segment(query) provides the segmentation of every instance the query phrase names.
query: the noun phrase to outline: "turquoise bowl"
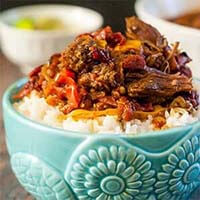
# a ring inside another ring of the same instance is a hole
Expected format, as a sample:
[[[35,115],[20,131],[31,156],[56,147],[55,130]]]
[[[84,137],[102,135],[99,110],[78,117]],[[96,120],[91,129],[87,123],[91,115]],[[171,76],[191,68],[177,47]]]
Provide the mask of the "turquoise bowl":
[[[176,128],[158,132],[145,133],[140,135],[130,135],[126,136],[121,134],[116,135],[108,134],[92,135],[94,134],[81,133],[53,128],[37,123],[26,118],[16,112],[12,105],[12,95],[18,91],[27,80],[23,79],[12,85],[5,93],[3,100],[3,106],[7,145],[10,156],[10,160],[13,171],[19,181],[25,189],[38,199],[47,200],[145,200],[149,199],[153,200],[183,200],[188,199],[190,195],[200,184],[200,122],[180,128]]]

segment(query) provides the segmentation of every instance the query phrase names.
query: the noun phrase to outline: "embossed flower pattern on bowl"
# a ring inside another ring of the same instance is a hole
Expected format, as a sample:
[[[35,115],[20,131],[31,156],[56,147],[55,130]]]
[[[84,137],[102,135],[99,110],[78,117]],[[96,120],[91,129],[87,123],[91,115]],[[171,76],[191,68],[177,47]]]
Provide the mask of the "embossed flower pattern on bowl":
[[[25,189],[38,199],[45,200],[45,199],[52,200],[75,200],[75,198],[70,188],[62,177],[58,172],[36,157],[25,153],[17,153],[12,156],[11,161],[12,168],[19,181],[24,187]]]
[[[200,137],[195,136],[190,139],[186,140],[182,145],[177,147],[174,152],[169,155],[168,159],[168,163],[162,166],[163,172],[158,173],[158,181],[155,185],[157,189],[155,190],[158,195],[158,199],[165,200],[171,199],[172,200],[182,200],[186,198],[200,183]]]
[[[112,145],[111,147],[102,146],[97,149],[91,149],[85,154],[80,155],[79,160],[74,164],[73,169],[71,173],[71,183],[74,191],[77,195],[79,199],[84,200],[94,199],[98,200],[103,199],[111,199],[115,200],[122,199],[130,200],[135,199],[147,199],[149,194],[153,189],[153,185],[155,181],[154,177],[155,171],[151,169],[151,162],[147,161],[144,155],[138,153],[132,149],[119,146]]]

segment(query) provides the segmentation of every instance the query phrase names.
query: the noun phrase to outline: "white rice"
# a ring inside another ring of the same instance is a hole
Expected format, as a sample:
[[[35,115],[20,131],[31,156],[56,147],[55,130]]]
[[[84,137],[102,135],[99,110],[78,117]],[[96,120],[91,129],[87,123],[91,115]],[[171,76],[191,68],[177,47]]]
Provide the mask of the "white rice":
[[[142,121],[135,119],[131,121],[124,123],[122,129],[122,123],[118,121],[116,116],[110,116],[100,117],[96,119],[82,120],[75,121],[71,117],[61,121],[59,117],[63,114],[59,110],[59,109],[49,105],[46,103],[45,99],[38,96],[36,91],[33,91],[29,97],[25,97],[19,102],[14,104],[15,109],[25,116],[31,119],[40,123],[46,124],[53,127],[62,128],[68,130],[91,133],[111,133],[138,134],[155,130],[155,128],[152,122],[152,118],[150,115],[146,121]],[[170,112],[166,111],[165,115],[166,119],[166,123],[165,128],[170,128],[184,126],[195,122],[200,120],[200,106],[198,110],[191,115],[186,111],[183,112],[183,109],[171,109]],[[200,84],[195,86],[200,94]]]

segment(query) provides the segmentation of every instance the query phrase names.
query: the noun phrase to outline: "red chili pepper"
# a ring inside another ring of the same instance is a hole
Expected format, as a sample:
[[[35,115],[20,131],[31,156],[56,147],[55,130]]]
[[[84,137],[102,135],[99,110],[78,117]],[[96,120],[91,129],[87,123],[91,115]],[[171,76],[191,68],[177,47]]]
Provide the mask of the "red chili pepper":
[[[75,108],[77,108],[79,106],[80,100],[80,96],[78,90],[77,84],[76,83],[71,77],[67,77],[66,79],[66,83],[65,87],[66,91],[66,96],[68,100],[69,104],[70,104]]]
[[[69,77],[73,79],[75,78],[75,73],[67,69],[66,69],[62,71],[58,77],[56,81],[56,82],[65,84],[66,82],[66,78]]]
[[[65,89],[65,95],[68,100],[69,105],[74,108],[77,108],[79,106],[80,100],[80,96],[79,94],[77,85],[75,81],[74,82],[75,74],[75,73],[69,70],[65,69],[60,74],[56,82],[60,83],[65,84],[64,91]]]
[[[66,69],[66,71],[65,72],[67,77],[70,77],[74,79],[75,77],[75,73],[71,71]]]

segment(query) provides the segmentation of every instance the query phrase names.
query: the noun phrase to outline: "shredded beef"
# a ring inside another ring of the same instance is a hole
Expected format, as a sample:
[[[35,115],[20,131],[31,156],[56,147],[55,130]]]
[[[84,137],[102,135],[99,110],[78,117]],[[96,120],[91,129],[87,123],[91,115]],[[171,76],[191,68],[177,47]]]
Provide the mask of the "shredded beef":
[[[50,59],[49,63],[34,69],[29,76],[29,80],[24,87],[14,98],[19,99],[29,94],[34,89],[38,91],[47,101],[51,105],[58,106],[61,111],[66,114],[75,109],[100,110],[104,110],[108,108],[118,109],[120,114],[121,119],[128,121],[135,117],[134,112],[138,111],[145,112],[153,112],[156,106],[163,106],[177,105],[185,107],[185,105],[191,105],[194,110],[199,106],[199,97],[192,85],[192,74],[190,69],[187,65],[191,60],[186,53],[180,51],[178,41],[174,46],[169,46],[165,38],[153,27],[143,22],[135,17],[126,18],[126,38],[121,32],[115,32],[108,26],[95,32],[81,35],[76,38],[62,53],[53,55]],[[159,125],[163,123],[163,119],[158,117],[154,122]]]

